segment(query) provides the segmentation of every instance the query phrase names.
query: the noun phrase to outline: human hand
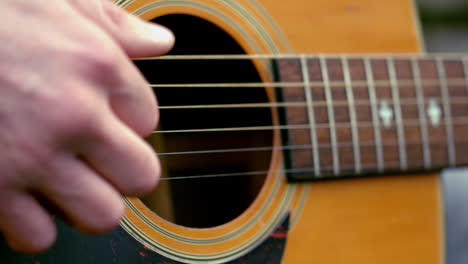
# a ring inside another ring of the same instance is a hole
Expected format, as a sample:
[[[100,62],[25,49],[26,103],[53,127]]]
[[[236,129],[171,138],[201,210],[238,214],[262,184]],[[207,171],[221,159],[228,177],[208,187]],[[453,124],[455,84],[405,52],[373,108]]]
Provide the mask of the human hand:
[[[56,239],[56,228],[49,213],[40,201],[44,199],[58,209],[68,221],[82,231],[95,233],[106,231],[117,226],[125,210],[121,195],[141,195],[151,190],[157,182],[160,169],[155,153],[141,138],[152,132],[157,123],[158,117],[156,101],[147,83],[128,58],[166,53],[174,43],[172,34],[161,27],[153,26],[125,13],[109,0],[2,0],[0,4],[0,42],[0,142],[0,230],[12,248],[28,253],[35,253],[50,247]]]

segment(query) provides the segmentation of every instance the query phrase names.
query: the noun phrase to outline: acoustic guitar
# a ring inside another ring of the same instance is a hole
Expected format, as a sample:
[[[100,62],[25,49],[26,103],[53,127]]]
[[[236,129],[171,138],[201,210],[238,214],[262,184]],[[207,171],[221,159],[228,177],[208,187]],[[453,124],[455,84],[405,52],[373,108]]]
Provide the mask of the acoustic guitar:
[[[36,257],[12,253],[4,244],[0,248],[0,263],[133,263],[334,263],[385,264],[444,263],[444,211],[440,180],[436,170],[468,164],[466,133],[468,129],[468,58],[461,55],[423,55],[415,4],[410,0],[375,1],[318,0],[117,0],[117,4],[142,18],[166,25],[176,33],[177,41],[174,50],[165,57],[134,60],[154,89],[160,103],[161,125],[148,140],[156,149],[164,167],[163,179],[155,192],[141,199],[125,198],[128,209],[119,229],[100,237],[82,235],[58,221],[60,232],[57,244],[49,251]]]

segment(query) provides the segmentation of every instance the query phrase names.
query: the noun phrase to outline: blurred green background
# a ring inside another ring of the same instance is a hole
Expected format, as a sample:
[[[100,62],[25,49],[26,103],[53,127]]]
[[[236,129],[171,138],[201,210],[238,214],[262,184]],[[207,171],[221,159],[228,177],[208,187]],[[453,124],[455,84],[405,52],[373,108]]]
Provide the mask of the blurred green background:
[[[468,0],[417,0],[419,8],[419,13],[421,20],[426,47],[426,51],[431,53],[438,52],[468,52]]]

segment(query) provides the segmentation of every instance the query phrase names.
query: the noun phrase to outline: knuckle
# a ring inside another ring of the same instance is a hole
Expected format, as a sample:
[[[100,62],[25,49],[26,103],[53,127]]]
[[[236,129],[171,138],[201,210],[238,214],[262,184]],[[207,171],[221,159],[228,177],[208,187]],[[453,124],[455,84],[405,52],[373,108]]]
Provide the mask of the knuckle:
[[[73,100],[66,102],[59,103],[60,105],[56,108],[58,109],[55,113],[51,115],[52,120],[52,124],[56,131],[62,136],[66,138],[70,137],[75,137],[91,131],[95,131],[98,125],[98,111],[90,107],[88,102],[79,99],[79,96],[75,96]]]
[[[53,161],[53,155],[52,151],[48,150],[44,150],[38,149],[35,145],[30,147],[25,148],[24,155],[17,157],[17,170],[19,174],[17,175],[22,177],[17,177],[20,184],[27,186],[28,185],[33,185],[37,184],[44,179],[46,172],[50,167]]]
[[[45,148],[40,144],[26,140],[22,142],[18,142],[13,150],[3,156],[0,162],[0,169],[2,169],[2,175],[0,181],[0,187],[5,186],[15,186],[24,188],[37,183],[45,173],[52,163],[54,153],[53,149]]]
[[[105,1],[103,4],[103,12],[104,10],[106,16],[105,17],[110,19],[111,24],[115,25],[115,27],[118,27],[125,26],[128,20],[127,17],[127,13],[110,1]]]
[[[105,40],[93,39],[85,42],[82,47],[78,48],[74,57],[75,63],[79,64],[83,71],[97,81],[108,83],[108,82],[115,83],[121,82],[123,78],[119,61],[121,57],[119,50],[111,43]]]
[[[142,83],[142,85],[137,89],[126,91],[121,91],[113,93],[111,100],[111,106],[115,112],[124,123],[141,137],[145,137],[151,135],[154,130],[157,126],[159,121],[159,113],[156,99],[153,93],[151,92],[146,83]]]
[[[115,62],[116,54],[115,55],[112,48],[95,45],[96,46],[92,47],[87,58],[87,62],[90,67],[94,70],[100,74],[114,74],[118,72],[118,66]]]

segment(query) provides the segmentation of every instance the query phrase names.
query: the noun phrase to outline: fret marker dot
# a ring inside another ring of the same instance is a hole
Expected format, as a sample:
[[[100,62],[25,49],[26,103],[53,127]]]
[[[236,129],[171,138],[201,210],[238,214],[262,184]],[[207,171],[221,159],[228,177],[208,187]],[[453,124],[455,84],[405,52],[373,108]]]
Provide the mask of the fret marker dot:
[[[380,104],[379,115],[380,118],[384,127],[387,129],[391,128],[394,115],[393,111],[389,104],[388,104],[387,100],[382,100]]]

